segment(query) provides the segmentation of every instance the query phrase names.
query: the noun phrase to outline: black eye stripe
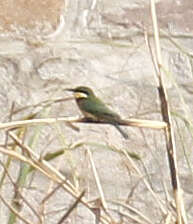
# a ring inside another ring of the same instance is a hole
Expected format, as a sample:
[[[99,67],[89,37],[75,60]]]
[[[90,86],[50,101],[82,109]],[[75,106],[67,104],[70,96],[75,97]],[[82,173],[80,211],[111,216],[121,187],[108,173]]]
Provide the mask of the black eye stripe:
[[[80,90],[76,92],[78,92],[83,93],[87,95],[88,95],[88,92],[83,90]]]

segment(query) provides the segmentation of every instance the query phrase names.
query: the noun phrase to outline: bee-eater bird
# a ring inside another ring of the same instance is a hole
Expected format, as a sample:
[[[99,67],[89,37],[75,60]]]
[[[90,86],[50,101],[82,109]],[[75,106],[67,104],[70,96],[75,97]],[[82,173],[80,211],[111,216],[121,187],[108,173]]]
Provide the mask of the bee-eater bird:
[[[74,94],[75,99],[78,106],[82,113],[85,117],[94,121],[102,121],[106,122],[115,126],[116,128],[121,134],[125,139],[128,139],[128,135],[123,131],[119,125],[120,120],[121,122],[121,117],[116,113],[109,108],[108,108],[106,104],[99,99],[90,88],[84,86],[80,86],[73,89],[67,89],[68,91],[72,91]]]

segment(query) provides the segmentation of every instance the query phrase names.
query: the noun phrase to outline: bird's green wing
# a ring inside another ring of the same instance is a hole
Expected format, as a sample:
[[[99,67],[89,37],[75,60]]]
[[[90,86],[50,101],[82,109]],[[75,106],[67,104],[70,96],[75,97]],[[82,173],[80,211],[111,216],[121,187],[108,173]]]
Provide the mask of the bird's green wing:
[[[88,100],[85,102],[84,109],[86,109],[87,112],[95,115],[96,117],[107,120],[114,123],[113,121],[120,119],[119,115],[117,114],[105,105],[100,99],[96,97],[94,100]]]

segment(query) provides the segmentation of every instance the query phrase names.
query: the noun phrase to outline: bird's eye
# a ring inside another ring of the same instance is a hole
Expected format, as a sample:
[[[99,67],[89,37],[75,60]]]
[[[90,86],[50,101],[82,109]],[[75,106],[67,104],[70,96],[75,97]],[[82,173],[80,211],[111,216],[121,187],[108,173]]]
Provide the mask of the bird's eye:
[[[78,91],[87,95],[90,93],[86,90],[82,89],[83,90]]]

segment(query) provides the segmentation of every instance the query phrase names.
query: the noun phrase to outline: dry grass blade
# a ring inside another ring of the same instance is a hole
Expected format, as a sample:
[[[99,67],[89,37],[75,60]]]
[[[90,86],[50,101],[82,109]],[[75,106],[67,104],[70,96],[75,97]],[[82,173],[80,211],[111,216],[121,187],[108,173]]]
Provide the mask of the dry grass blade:
[[[107,205],[104,195],[102,187],[100,181],[96,168],[94,162],[92,155],[92,154],[89,149],[87,150],[89,157],[92,168],[95,179],[97,185],[98,191],[99,189],[100,198],[101,199],[97,200],[97,204],[99,205],[97,209],[101,209],[99,208],[102,207],[107,216],[107,218],[110,223],[114,222],[112,217],[110,215],[107,210]],[[98,216],[97,218],[98,213],[100,217],[100,213],[96,212],[96,223],[99,218]]]
[[[42,204],[44,204],[56,191],[60,189],[59,188],[65,183],[63,182],[61,183],[50,192],[48,192],[50,193],[46,195],[46,197],[42,200]]]
[[[39,156],[29,147],[24,145],[17,137],[17,136],[12,133],[9,133],[9,134],[19,146],[23,149],[27,150],[30,154],[31,155],[29,159],[24,156],[23,156],[16,152],[8,150],[5,149],[0,147],[0,152],[7,155],[12,157],[18,160],[20,160],[28,164],[38,170],[46,176],[55,182],[60,184],[63,183],[62,186],[63,189],[75,198],[77,199],[79,196],[80,192],[78,192],[76,188],[68,181],[66,179],[60,172],[53,167],[47,162],[43,160],[39,160]],[[80,201],[84,206],[92,211],[92,207],[82,198],[81,197]],[[101,216],[101,223],[107,223],[106,218]],[[32,162],[31,157],[33,157],[33,161]]]
[[[17,190],[17,186],[16,184],[12,179],[8,171],[8,170],[4,164],[0,161],[1,166],[3,167],[7,176],[14,187],[15,189],[15,191],[25,203],[33,212],[39,220],[40,224],[41,222],[40,217],[39,215],[33,207],[20,192],[18,188]]]
[[[43,169],[37,164],[32,161],[24,156],[19,154],[19,153],[13,151],[7,150],[2,147],[0,147],[0,153],[4,154],[13,158],[14,159],[19,160],[28,164],[34,168],[38,170],[42,173],[46,175],[47,177],[52,178],[53,178],[52,175],[50,175]]]
[[[54,118],[40,119],[24,120],[20,121],[16,121],[4,123],[0,123],[0,129],[12,129],[21,127],[25,126],[42,125],[46,125],[55,123],[60,122],[72,122],[72,121],[76,122],[77,120],[77,123],[79,119],[78,117],[74,117],[72,118]]]
[[[77,206],[83,196],[84,196],[85,192],[84,190],[72,205],[69,209],[63,216],[58,223],[58,224],[62,224],[70,214]]]
[[[69,187],[69,183],[67,184],[66,180],[65,180],[63,175],[59,173],[59,172],[49,165],[43,164],[42,163],[37,161],[36,163],[33,162],[29,159],[24,156],[23,156],[16,152],[4,149],[5,148],[0,147],[0,153],[13,157],[14,159],[22,161],[28,164],[36,169],[52,180],[60,184],[62,180],[62,188],[71,195],[75,198],[77,199],[78,195],[76,195],[80,192],[74,191]],[[82,198],[81,197],[80,202],[92,212],[93,212],[92,207]],[[101,216],[101,223],[111,223],[105,219],[107,218]],[[14,211],[11,210],[13,213],[15,210]],[[27,223],[30,224],[32,223]],[[3,199],[2,200],[3,202]]]
[[[24,219],[22,215],[19,214],[21,213],[18,213],[16,209],[7,203],[7,199],[6,201],[0,193],[0,198],[2,201],[11,211],[13,213],[21,220],[25,223],[28,224],[32,224],[34,223],[27,221],[29,220]]]
[[[105,210],[107,209],[107,205],[104,195],[100,181],[99,176],[98,176],[96,168],[93,160],[92,155],[89,149],[87,150],[89,157],[92,168],[96,183],[98,188],[102,203],[102,205]]]
[[[91,123],[104,124],[108,124],[108,122],[102,121],[95,121],[88,119],[76,117],[66,117],[64,118],[53,118],[39,119],[25,120],[19,121],[15,121],[4,123],[0,123],[0,129],[5,129],[7,130],[22,127],[27,126],[42,125],[46,125],[55,123],[60,122],[66,122],[69,127],[71,125],[68,123]],[[155,129],[165,129],[167,126],[167,122],[149,120],[133,119],[129,119],[127,120],[123,120],[119,121],[119,125],[130,126],[139,127],[143,127]],[[77,132],[78,130],[78,129],[74,127],[73,127]]]
[[[47,162],[44,160],[38,160],[40,159],[38,155],[29,147],[24,145],[17,137],[17,136],[12,133],[9,133],[10,136],[21,148],[22,149],[26,151],[32,156],[29,157],[33,157],[34,163],[36,163],[38,164],[40,168],[44,170],[44,173],[46,173],[50,174],[55,182],[59,177],[60,181],[61,181],[65,182],[65,186],[66,186],[69,192],[74,193],[76,192],[76,190],[72,184],[66,181],[66,178],[59,172],[55,169]]]
[[[167,212],[164,207],[162,202],[158,195],[157,196],[151,187],[148,182],[144,177],[140,170],[139,169],[136,165],[134,161],[128,154],[126,151],[127,150],[122,149],[123,152],[127,159],[129,163],[139,176],[141,178],[142,178],[143,181],[149,191],[159,206],[163,214],[166,215],[167,213]]]
[[[137,215],[147,223],[149,224],[153,224],[151,220],[148,220],[150,219],[143,214],[137,209],[127,204],[122,203],[117,201],[111,201],[115,204],[116,204],[120,205],[124,208],[129,210],[133,213]]]
[[[158,83],[159,87],[158,86],[160,100],[161,102],[161,110],[163,119],[168,125],[168,126],[165,130],[166,143],[168,155],[169,167],[170,165],[171,180],[175,198],[176,205],[177,219],[178,224],[187,223],[187,219],[185,211],[184,204],[182,196],[182,188],[181,190],[179,179],[177,165],[176,152],[176,148],[174,134],[173,126],[172,121],[170,109],[168,102],[168,98],[166,89],[165,84],[163,78],[162,66],[163,68],[162,60],[160,44],[159,35],[159,31],[158,27],[156,10],[155,5],[155,1],[151,0],[151,13],[153,25],[156,54],[156,62],[158,70],[156,70],[157,75],[158,79]]]

